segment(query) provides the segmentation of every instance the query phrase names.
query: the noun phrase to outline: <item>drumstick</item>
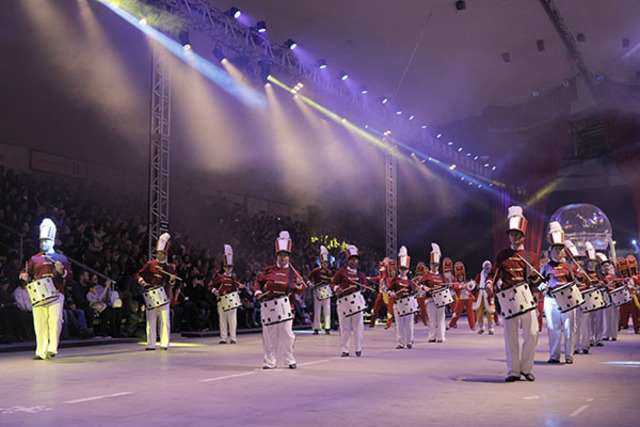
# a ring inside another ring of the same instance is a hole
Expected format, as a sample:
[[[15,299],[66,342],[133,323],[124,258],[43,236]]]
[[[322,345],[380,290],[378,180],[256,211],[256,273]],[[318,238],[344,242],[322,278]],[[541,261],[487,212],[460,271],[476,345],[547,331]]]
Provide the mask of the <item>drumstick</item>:
[[[352,284],[363,287],[364,288],[375,292],[376,291],[375,289],[363,284],[361,284],[350,279],[346,279]]]
[[[181,278],[176,275],[170,273],[166,271],[159,266],[157,266],[157,269],[164,274],[170,277],[170,279],[182,281],[182,278]]]
[[[571,254],[569,254],[569,258],[578,268],[585,276],[586,279],[589,284],[589,285],[594,286],[592,281],[590,280],[589,276],[585,270],[582,267],[574,258]]]
[[[532,265],[524,258],[521,255],[517,254],[515,255],[523,261],[544,281],[545,279],[545,277]]]

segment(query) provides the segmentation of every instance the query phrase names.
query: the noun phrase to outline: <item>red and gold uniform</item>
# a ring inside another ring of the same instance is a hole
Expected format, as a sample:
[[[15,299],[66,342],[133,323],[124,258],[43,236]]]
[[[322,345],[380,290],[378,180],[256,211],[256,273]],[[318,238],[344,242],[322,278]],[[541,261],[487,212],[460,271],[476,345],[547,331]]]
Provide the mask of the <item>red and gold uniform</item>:
[[[63,321],[64,294],[65,280],[70,279],[72,274],[70,264],[65,256],[54,251],[55,239],[57,230],[55,224],[49,219],[45,217],[40,226],[40,244],[42,251],[32,257],[28,262],[25,270],[20,273],[20,279],[28,283],[41,278],[51,278],[58,298],[47,303],[37,304],[32,308],[34,327],[36,338],[36,346],[35,359],[41,360],[57,356],[59,340]]]
[[[329,267],[329,254],[325,247],[321,246],[321,265],[312,270],[307,277],[308,282],[311,282],[314,288],[314,315],[313,324],[314,334],[318,334],[319,329],[324,329],[326,334],[330,334],[331,324],[331,298],[319,299],[319,291],[320,287],[327,286],[330,290],[330,284],[334,273]]]
[[[483,322],[485,310],[487,315],[488,331],[489,335],[494,335],[495,296],[491,282],[493,273],[491,262],[487,260],[482,263],[483,270],[474,278],[472,288],[475,288],[475,296],[476,300],[472,308],[475,310],[475,317],[478,323],[478,334],[484,333],[484,326]]]
[[[619,329],[628,329],[629,319],[631,317],[635,333],[640,333],[639,323],[638,325],[639,318],[638,307],[636,306],[637,298],[632,298],[632,300],[624,304],[619,307],[620,312]],[[634,287],[635,289],[634,281],[632,278],[636,273],[631,274],[631,268],[637,271],[637,263],[635,258],[632,254],[625,258],[618,258],[618,270],[622,277],[628,279],[626,282],[628,285],[631,295],[635,297]]]
[[[461,317],[463,310],[466,310],[469,325],[471,330],[475,331],[475,318],[473,308],[473,304],[475,303],[475,299],[467,282],[465,268],[462,262],[457,261],[454,266],[455,282],[453,287],[456,297],[457,303],[450,322],[449,325],[450,328],[457,328],[457,320]]]
[[[219,316],[220,334],[220,343],[226,343],[235,344],[237,341],[237,308],[225,311],[222,307],[220,301],[220,297],[232,293],[237,292],[239,288],[238,283],[235,279],[233,273],[229,274],[225,273],[217,274],[210,285],[212,292],[215,288],[218,299],[217,307]]]
[[[427,327],[428,319],[426,305],[426,293],[422,290],[418,290],[416,297],[418,304],[419,308],[419,312],[415,314],[414,321],[416,324],[418,320],[418,316],[422,317],[423,324]],[[414,284],[418,284],[426,272],[426,267],[424,263],[420,261],[416,268],[416,272],[415,276],[413,280]]]
[[[603,340],[617,341],[618,328],[620,316],[620,309],[612,303],[610,306],[604,309],[604,321]],[[603,253],[597,253],[601,269],[599,277],[606,287],[609,292],[617,288],[620,284],[619,280],[620,278],[617,274],[612,264]]]
[[[409,315],[401,316],[397,315],[396,318],[397,340],[397,348],[412,348],[414,341],[414,328],[413,315]],[[400,274],[392,279],[390,283],[389,290],[395,294],[395,300],[410,296],[413,292],[413,285],[412,283],[405,274],[400,273]]]
[[[445,341],[445,332],[446,328],[445,319],[445,307],[436,307],[433,297],[432,292],[439,289],[446,287],[443,276],[439,272],[439,268],[441,256],[440,248],[436,243],[432,243],[432,250],[430,254],[430,270],[422,277],[418,283],[425,292],[426,304],[429,321],[429,327],[428,342],[432,343],[435,342],[441,343]]]
[[[282,231],[276,241],[276,249],[277,263],[264,269],[262,273],[258,276],[254,284],[256,299],[278,300],[278,304],[286,304],[284,297],[288,297],[289,303],[293,308],[293,293],[302,293],[305,287],[302,279],[289,263],[292,244],[288,231]],[[295,337],[292,331],[293,318],[279,323],[268,325],[262,324],[262,333],[264,356],[264,362],[263,369],[274,369],[277,365],[277,360],[280,356],[291,369],[295,369],[297,365],[293,353]]]
[[[341,298],[354,293],[360,291],[360,285],[364,284],[366,280],[365,274],[357,269],[358,263],[350,259],[354,258],[357,261],[359,257],[356,246],[351,245],[347,245],[347,259],[349,263],[349,267],[339,269],[333,278],[331,284],[332,289],[338,298]],[[364,331],[363,311],[346,317],[339,309],[338,316],[339,320],[341,355],[344,357],[349,356],[351,344],[355,347],[355,353],[357,357],[361,356]]]

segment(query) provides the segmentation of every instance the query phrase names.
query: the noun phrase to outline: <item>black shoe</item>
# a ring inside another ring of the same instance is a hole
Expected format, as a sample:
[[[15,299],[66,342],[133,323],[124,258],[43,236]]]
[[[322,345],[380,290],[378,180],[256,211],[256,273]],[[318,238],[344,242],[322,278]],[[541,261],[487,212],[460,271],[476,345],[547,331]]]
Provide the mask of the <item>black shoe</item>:
[[[297,368],[297,364],[295,363],[293,363],[289,365],[290,370],[291,369],[295,369]]]
[[[330,335],[330,330],[328,329],[326,329],[325,332],[326,335]]]
[[[58,353],[48,352],[47,353],[47,358],[55,358],[57,354]]]
[[[515,382],[520,380],[520,377],[518,376],[508,376],[505,380],[505,382]]]
[[[604,344],[600,342],[596,344],[596,346],[601,347],[605,346],[604,345]]]
[[[526,373],[521,373],[521,376],[525,376],[523,377],[528,381],[532,382],[535,381],[535,378],[533,374],[532,373],[524,374]]]
[[[556,364],[560,363],[560,361],[556,359],[550,358],[552,359],[549,359],[547,363],[552,364]]]
[[[144,349],[146,350],[144,351],[154,351],[157,349],[148,347]]]
[[[404,346],[399,344],[396,346],[396,349],[404,349]]]
[[[608,341],[609,339],[610,338],[607,337],[603,338],[603,341]]]
[[[434,339],[430,339],[429,338],[428,343],[434,343],[437,341]]]
[[[319,332],[317,329],[313,331],[313,335],[318,335],[319,333]]]
[[[566,359],[565,363],[568,364],[572,364],[574,363],[572,359]]]
[[[220,340],[219,343],[220,345],[227,344],[226,340]]]
[[[579,350],[574,350],[573,354],[575,354],[573,355],[579,354]]]
[[[412,349],[413,344],[412,346],[412,344],[407,344],[407,348],[410,349]]]
[[[442,343],[445,341],[441,340],[436,340],[436,343]]]
[[[581,351],[583,352],[581,353],[585,354],[589,354],[589,350],[587,349]]]
[[[232,340],[231,339],[230,344],[236,344],[238,343],[234,340]]]
[[[488,334],[490,335],[494,335],[494,331],[489,331]]]
[[[611,338],[611,341],[617,341],[617,338]]]
[[[347,352],[342,352],[341,357],[348,357],[349,355],[349,353]]]
[[[169,349],[166,347],[160,347],[162,348],[160,349],[165,351]]]
[[[356,351],[355,353],[357,357],[361,357],[362,352],[360,351]]]
[[[33,357],[33,360],[44,360],[46,359],[40,356],[37,355]]]

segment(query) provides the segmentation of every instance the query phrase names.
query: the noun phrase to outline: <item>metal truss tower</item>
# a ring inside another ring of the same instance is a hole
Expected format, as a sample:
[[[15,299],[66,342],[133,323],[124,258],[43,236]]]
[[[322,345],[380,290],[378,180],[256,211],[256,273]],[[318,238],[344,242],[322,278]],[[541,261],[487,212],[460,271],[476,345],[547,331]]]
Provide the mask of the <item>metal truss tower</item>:
[[[397,255],[397,157],[398,153],[397,145],[391,141],[387,141],[388,147],[385,157],[385,169],[386,173],[385,182],[385,195],[386,225],[385,229],[386,233],[386,256],[391,259],[395,259]]]
[[[169,164],[170,140],[171,92],[170,77],[168,68],[162,52],[157,52],[153,54],[152,75],[151,116],[150,141],[149,176],[148,247],[149,257],[153,258],[155,254],[155,246],[159,235],[168,230],[169,218]]]

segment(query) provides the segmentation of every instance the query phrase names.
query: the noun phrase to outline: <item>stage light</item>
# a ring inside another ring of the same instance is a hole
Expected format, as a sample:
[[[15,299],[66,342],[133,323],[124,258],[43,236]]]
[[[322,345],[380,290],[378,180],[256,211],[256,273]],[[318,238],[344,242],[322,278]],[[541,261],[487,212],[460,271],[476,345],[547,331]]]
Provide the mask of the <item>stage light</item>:
[[[226,13],[227,15],[237,19],[241,16],[242,12],[237,8],[235,7],[231,7]]]
[[[479,156],[474,156],[474,160],[478,160]]]
[[[456,168],[456,165],[454,164],[452,164],[449,168],[452,170]]]
[[[496,166],[493,166],[492,169],[492,171],[495,171],[496,170]]]
[[[462,152],[463,148],[462,150],[462,147],[459,147],[457,151],[460,152]]]
[[[141,26],[145,26],[147,24],[147,20],[145,18],[141,18],[143,19],[140,19],[139,24]]]
[[[348,78],[348,74],[346,72],[342,71],[338,74],[338,78],[343,81],[346,81]]]
[[[222,63],[226,58],[226,57],[220,48],[220,47],[217,46],[213,49],[212,54],[215,59]]]
[[[387,103],[389,100],[388,98],[383,96],[383,97],[380,98],[381,105],[382,103],[383,105]]]
[[[289,39],[285,42],[284,46],[289,49],[293,51],[294,50],[297,48],[297,44],[294,40],[290,39]]]
[[[485,168],[488,168],[489,166],[488,162],[487,164],[486,162],[484,165]]]
[[[408,120],[413,120],[415,117],[413,114],[409,116]]]
[[[264,33],[267,31],[267,27],[265,21],[258,21],[255,26],[256,31],[259,33]]]
[[[466,153],[467,158],[468,157],[471,157],[471,153]]]
[[[271,75],[271,65],[272,65],[271,61],[267,60],[259,60],[258,64],[260,71],[260,76],[261,80],[264,85],[268,84],[270,75]]]
[[[422,125],[421,128],[423,129],[427,129],[428,126],[426,125]]]
[[[538,97],[540,93],[538,92],[540,91],[534,90],[532,93],[532,94],[534,97]]]
[[[630,242],[634,245],[638,244],[637,243],[637,242],[635,239]]]
[[[181,30],[178,35],[178,39],[181,44],[185,50],[190,50],[191,48],[189,37],[189,33],[188,30]]]
[[[440,139],[442,136],[441,132],[440,134],[439,132],[436,136],[437,139]]]
[[[447,144],[448,146],[452,146],[453,142],[451,141],[450,140]]]
[[[326,69],[327,67],[327,63],[325,59],[321,59],[317,60],[317,65],[319,69]]]
[[[395,111],[396,116],[397,115],[401,115],[402,114],[402,110],[399,109]]]
[[[368,90],[366,86],[361,86],[359,90],[361,94],[367,94],[368,92]]]

